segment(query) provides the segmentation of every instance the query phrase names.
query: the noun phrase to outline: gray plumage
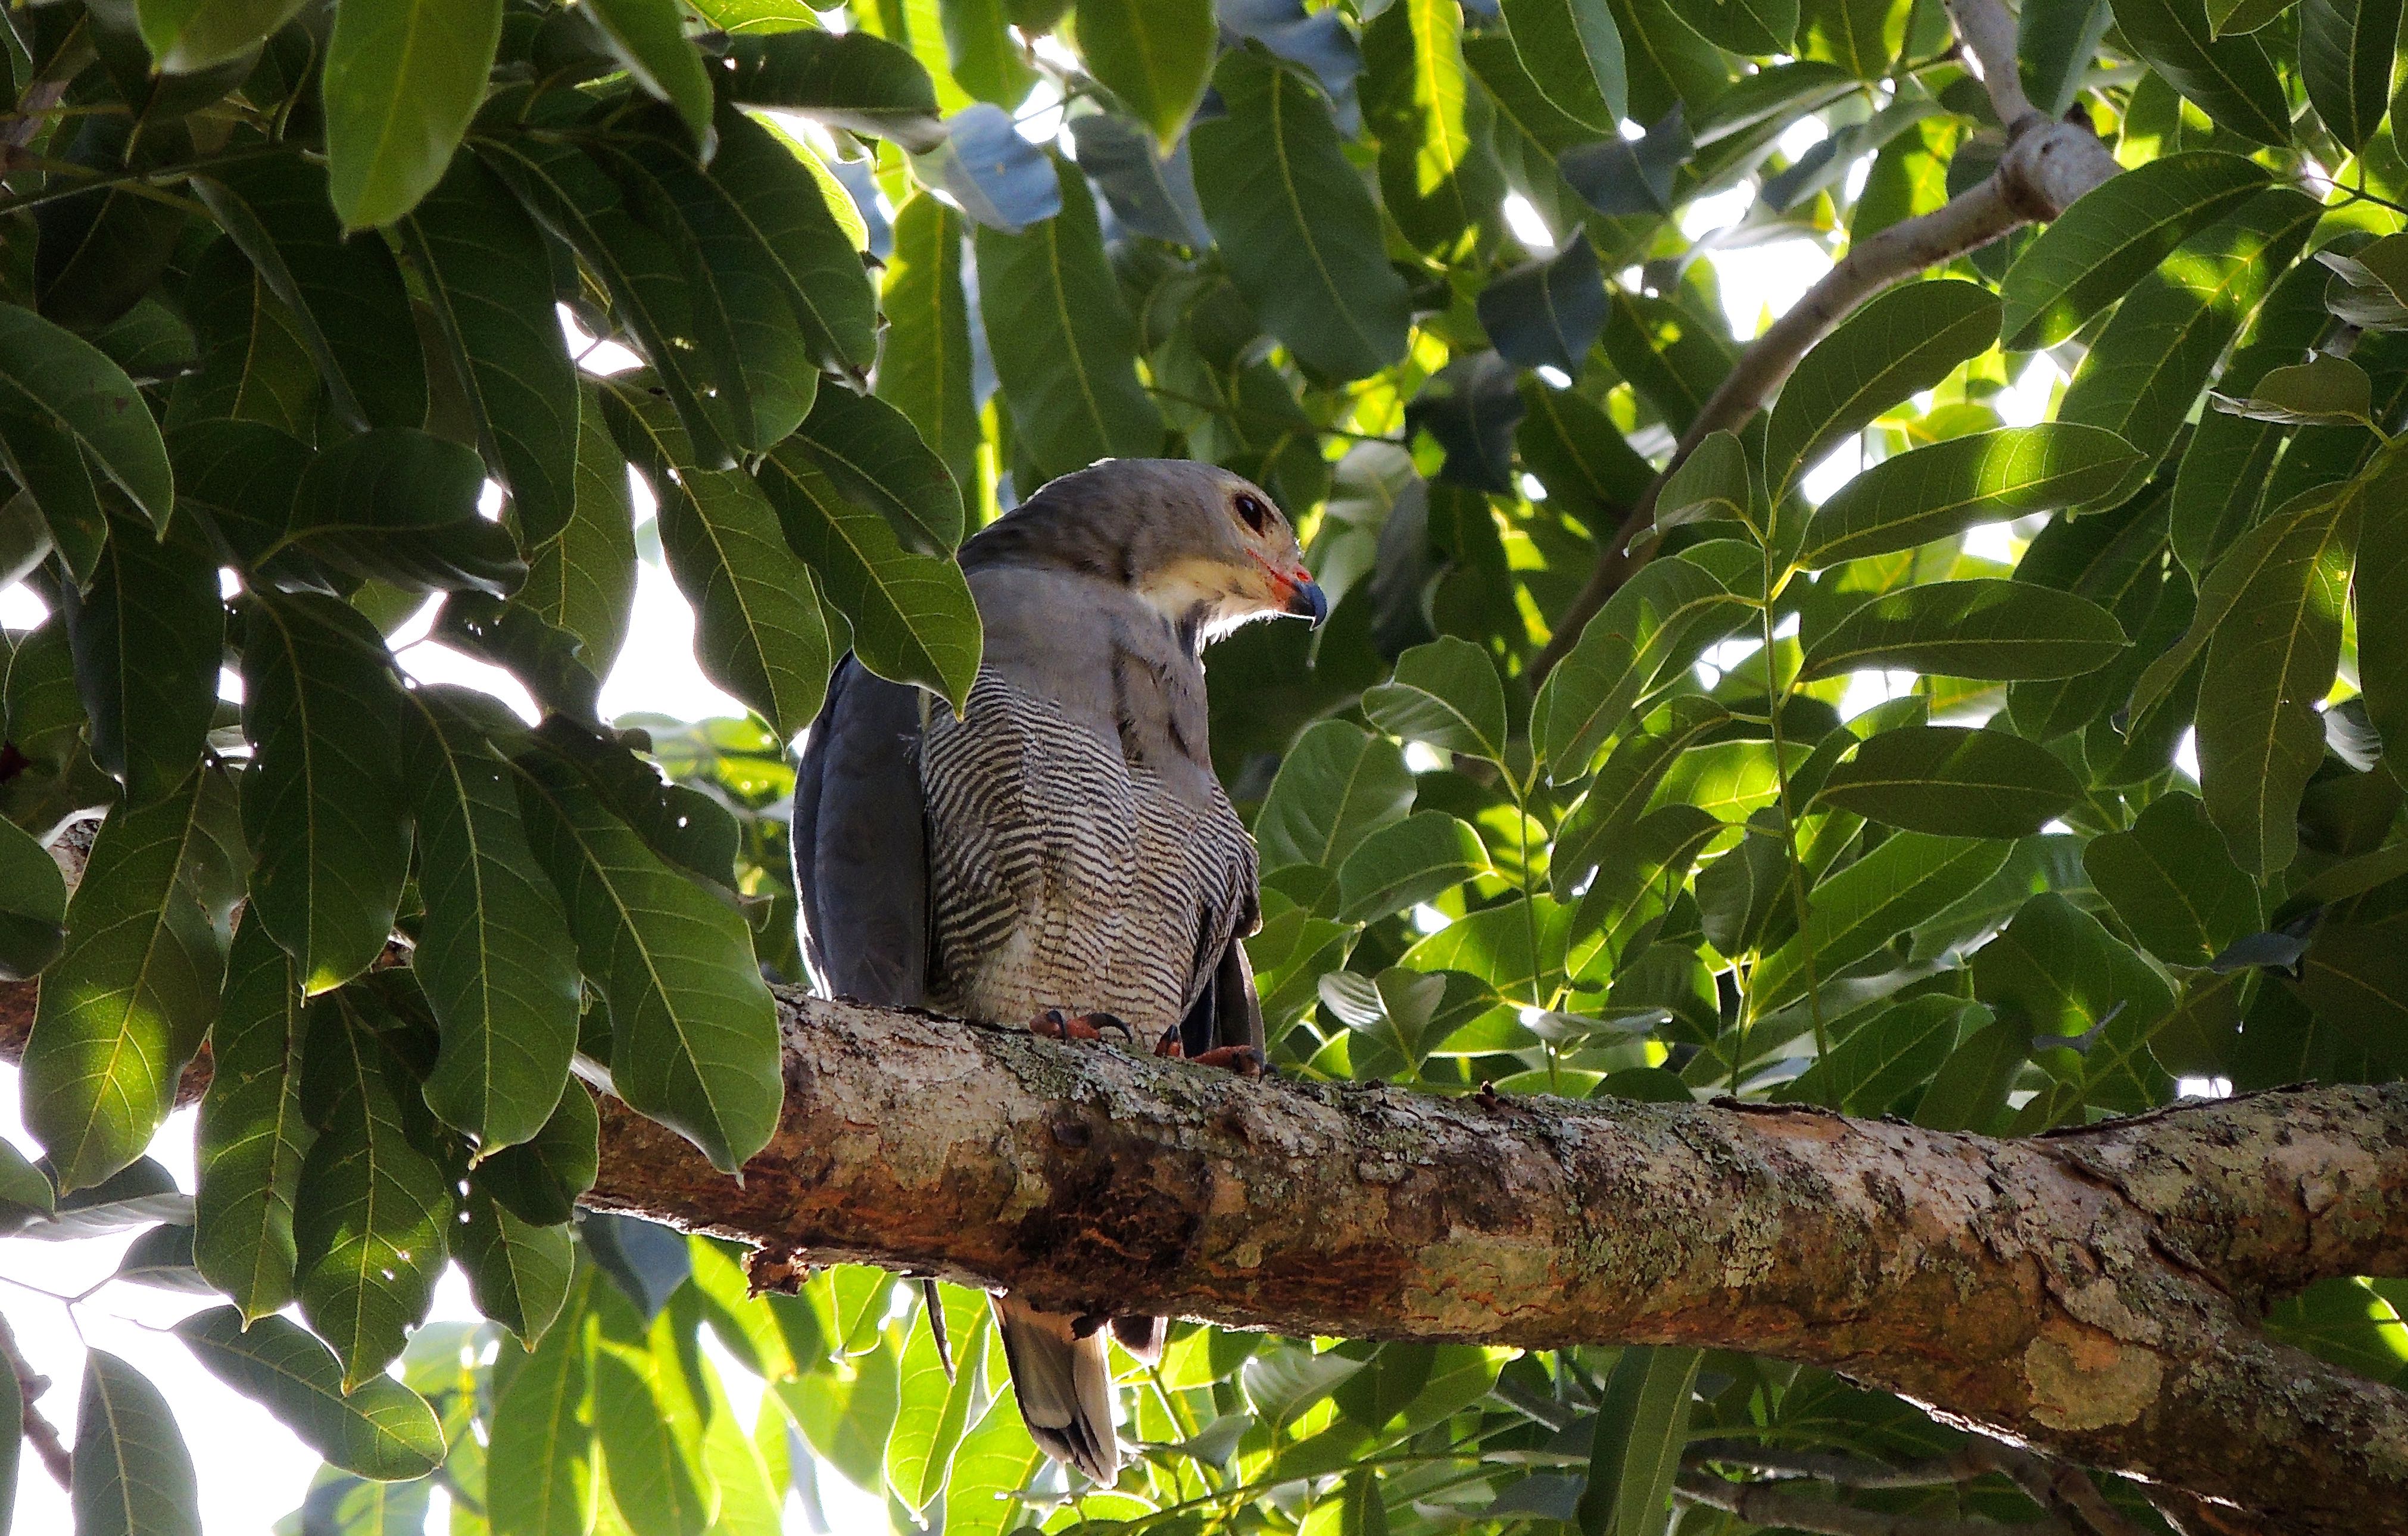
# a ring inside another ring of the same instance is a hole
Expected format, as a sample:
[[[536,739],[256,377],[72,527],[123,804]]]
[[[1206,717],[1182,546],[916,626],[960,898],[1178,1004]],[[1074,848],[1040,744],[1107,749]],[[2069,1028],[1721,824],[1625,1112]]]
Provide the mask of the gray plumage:
[[[964,546],[960,556],[985,628],[984,660],[962,717],[924,692],[873,676],[849,656],[839,667],[799,767],[793,843],[807,955],[822,987],[834,994],[1018,1025],[1050,1008],[1118,1016],[1143,1045],[1174,1029],[1191,1057],[1221,1046],[1262,1046],[1260,1013],[1241,941],[1258,921],[1255,851],[1211,768],[1201,651],[1211,639],[1256,615],[1324,612],[1286,521],[1260,490],[1226,470],[1174,460],[1108,461],[1053,482]],[[1139,1353],[1160,1348],[1161,1319],[1042,1314],[1002,1296],[995,1303],[1025,1422],[1041,1447],[1108,1486],[1119,1471],[1107,1331]]]

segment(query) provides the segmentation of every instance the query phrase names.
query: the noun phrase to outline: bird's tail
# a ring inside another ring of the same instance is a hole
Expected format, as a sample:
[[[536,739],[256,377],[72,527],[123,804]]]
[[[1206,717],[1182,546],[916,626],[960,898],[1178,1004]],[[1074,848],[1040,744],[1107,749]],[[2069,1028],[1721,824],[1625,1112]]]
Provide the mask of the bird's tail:
[[[1109,1328],[1098,1327],[1081,1337],[1074,1314],[1039,1313],[1007,1294],[993,1300],[1021,1414],[1033,1439],[1047,1455],[1079,1469],[1100,1486],[1111,1486],[1117,1479],[1122,1455],[1113,1428],[1113,1390],[1108,1354]]]

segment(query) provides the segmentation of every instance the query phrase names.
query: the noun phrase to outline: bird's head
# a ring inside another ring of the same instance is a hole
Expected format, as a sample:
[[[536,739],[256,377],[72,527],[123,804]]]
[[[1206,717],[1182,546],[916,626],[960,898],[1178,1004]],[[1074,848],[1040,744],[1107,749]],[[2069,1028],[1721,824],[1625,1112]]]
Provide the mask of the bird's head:
[[[1209,641],[1256,617],[1300,616],[1318,625],[1327,615],[1327,599],[1307,567],[1290,521],[1267,493],[1244,478],[1216,466],[1168,459],[1108,460],[1053,481],[964,548],[965,566],[1019,561],[1061,564],[1129,587],[1168,621]]]

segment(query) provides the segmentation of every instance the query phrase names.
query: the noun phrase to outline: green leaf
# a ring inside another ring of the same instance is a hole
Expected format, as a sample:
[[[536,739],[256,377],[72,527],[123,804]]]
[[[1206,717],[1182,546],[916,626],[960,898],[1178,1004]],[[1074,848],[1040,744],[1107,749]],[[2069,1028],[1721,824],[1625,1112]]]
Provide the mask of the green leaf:
[[[1881,732],[1865,740],[1851,759],[1832,770],[1815,799],[1885,825],[1942,836],[2016,838],[2033,834],[2082,798],[2082,782],[2043,747],[2002,731],[1918,725]]]
[[[0,980],[28,981],[60,955],[64,942],[67,892],[59,866],[38,840],[11,823],[0,822]]]
[[[1423,811],[1369,834],[1340,866],[1339,920],[1360,924],[1412,907],[1490,869],[1485,848],[1471,825],[1443,811]]]
[[[2118,31],[2143,60],[2221,126],[2260,144],[2281,147],[2290,142],[2288,103],[2271,62],[2257,38],[2247,36],[2212,36],[2202,0],[2115,0],[2113,8]]]
[[[590,1268],[577,1277],[561,1317],[502,1387],[494,1415],[487,1458],[487,1514],[494,1529],[526,1536],[581,1536],[595,1528],[594,1428],[587,1414],[590,1317],[586,1303],[595,1283]]]
[[[2264,374],[2244,396],[2213,393],[2210,399],[2217,410],[2257,421],[2286,425],[2319,424],[2372,424],[2372,383],[2363,368],[2345,358],[2319,353],[2307,363],[2275,368]]]
[[[2134,938],[2154,955],[2172,966],[2201,967],[2238,939],[2263,927],[2264,919],[2257,886],[2233,862],[2196,797],[2176,791],[2150,803],[2128,830],[2098,836],[2084,848],[2084,865],[2100,895],[2105,897]]]
[[[465,1219],[453,1234],[454,1254],[469,1279],[472,1295],[479,1310],[530,1345],[543,1337],[566,1301],[575,1264],[575,1244],[568,1225],[538,1226],[524,1221],[477,1184],[472,1175],[470,1191],[464,1199]]]
[[[1729,431],[1718,430],[1706,436],[1666,481],[1656,506],[1656,526],[1661,530],[1698,521],[1728,519],[1742,522],[1762,540],[1768,532],[1756,510],[1748,450]]]
[[[1042,1457],[1025,1428],[1012,1390],[1007,1386],[998,1393],[982,1418],[964,1438],[956,1452],[947,1488],[946,1530],[953,1536],[1005,1536],[1019,1525],[1022,1507],[1016,1496],[1043,1463]]]
[[[2281,538],[2256,547],[2236,547],[2227,564],[2251,556],[2210,631],[2196,718],[2201,797],[2239,867],[2250,875],[2265,877],[2288,867],[2297,852],[2300,797],[2326,755],[2324,725],[2315,706],[2329,691],[2340,654],[2344,609],[2359,519],[2359,498],[2344,493],[2310,492],[2323,505],[2267,525],[2283,527]],[[2196,624],[2207,623],[2209,600],[2204,591]],[[2225,573],[2221,564],[2209,581],[2215,587]]]
[[[1365,692],[1364,711],[1381,729],[1450,752],[1483,758],[1501,765],[1505,762],[1506,709],[1502,687],[1491,659],[1482,649],[1457,637],[1448,636],[1403,653],[1390,680]]]
[[[254,266],[265,287],[285,305],[300,339],[318,367],[338,417],[356,431],[371,426],[419,427],[425,421],[428,400],[423,349],[399,266],[382,239],[346,239],[334,214],[325,170],[294,155],[244,162],[192,181],[195,193]]]
[[[906,551],[885,519],[846,498],[799,445],[790,442],[774,451],[758,467],[757,478],[783,526],[787,543],[809,562],[828,601],[851,622],[853,649],[863,664],[882,677],[929,686],[961,708],[977,672],[983,635],[965,578],[953,559]]]
[[[1977,889],[2003,866],[2013,848],[2001,840],[1937,837],[1902,831],[1883,841],[1869,854],[1816,884],[1810,894],[1808,928],[1759,961],[1749,978],[1748,1012],[1756,1019],[1806,997],[1811,986],[1875,954],[1895,936],[1933,916]]]
[[[174,1331],[212,1375],[265,1407],[334,1466],[373,1481],[404,1481],[423,1476],[443,1463],[444,1434],[426,1400],[400,1382],[378,1372],[346,1393],[339,1366],[325,1345],[285,1317],[266,1315],[246,1325],[241,1313],[229,1306],[196,1313],[177,1325]]]
[[[196,436],[207,441],[225,437],[223,419],[274,427],[307,451],[301,439],[313,432],[322,409],[322,387],[298,318],[282,303],[235,242],[221,236],[202,248],[184,284],[183,312],[195,337],[200,366],[175,384],[165,422],[178,440],[169,456],[184,467],[178,488],[179,499],[192,499],[194,490],[189,441]]]
[[[189,1452],[165,1397],[129,1363],[107,1351],[86,1351],[83,1385],[77,1410],[70,1501],[77,1536],[202,1536],[196,1476]]]
[[[1606,1382],[1597,1416],[1585,1486],[1576,1505],[1581,1536],[1664,1536],[1672,1518],[1671,1489],[1687,1437],[1702,1350],[1629,1345],[1624,1349]]]
[[[410,853],[408,813],[401,791],[399,744],[400,699],[381,638],[359,611],[320,595],[256,592],[249,597],[243,657],[244,730],[256,751],[242,783],[243,825],[255,860],[250,911],[296,962],[306,993],[315,996],[362,972],[381,955],[391,934]]]
[[[728,66],[720,83],[731,100],[749,105],[784,108],[826,123],[894,141],[906,151],[920,152],[938,147],[946,136],[929,73],[908,50],[858,28],[839,35],[815,30],[732,37],[725,51]]]
[[[65,911],[65,948],[43,977],[34,1026],[22,1061],[25,1123],[49,1153],[62,1192],[95,1185],[139,1157],[168,1112],[180,1069],[197,1048],[216,1010],[226,949],[219,927],[241,890],[241,863],[233,838],[233,785],[222,770],[196,772],[177,794],[145,808],[113,810],[93,843],[81,879]]]
[[[982,224],[975,235],[982,313],[995,366],[1021,447],[1047,480],[1107,457],[1142,457],[1160,452],[1164,431],[1162,417],[1134,371],[1139,337],[1106,259],[1092,197],[1075,169],[1056,159],[1054,169],[1063,192],[1062,211],[1015,235]]]
[[[518,136],[472,139],[474,148],[546,228],[575,251],[610,295],[611,310],[647,358],[706,467],[724,468],[735,463],[732,445],[750,436],[753,423],[739,420],[733,403],[745,397],[738,369],[734,395],[721,398],[731,346],[715,285],[702,281],[679,246],[638,216],[617,183],[574,147]]]
[[[1931,1082],[1961,1040],[1990,1023],[1989,1010],[1958,997],[1934,995],[1917,998],[1886,1010],[1849,1033],[1830,1053],[1773,1094],[1777,1099],[1822,1104],[1853,1115],[1870,1117],[1885,1113],[1909,1093]]]
[[[1192,131],[1197,193],[1233,280],[1261,323],[1312,373],[1339,380],[1359,379],[1399,360],[1405,353],[1411,309],[1403,280],[1385,259],[1378,208],[1361,176],[1350,164],[1329,109],[1302,77],[1261,52],[1246,47],[1225,54],[1214,79],[1228,113]]]
[[[1978,284],[1957,280],[1926,280],[1900,285],[1870,300],[1806,353],[1782,389],[1767,428],[1763,452],[1770,500],[1777,504],[1791,484],[1840,444],[1902,400],[1936,386],[1961,364],[1986,351],[1999,338],[2000,302]]]
[[[187,75],[239,57],[258,46],[301,8],[306,0],[136,0],[134,9],[142,36],[159,72]]]
[[[359,230],[389,224],[408,212],[438,182],[483,97],[504,17],[502,0],[401,0],[397,3],[337,8],[322,79],[329,187],[335,211],[347,229]]]
[[[559,1226],[576,1216],[576,1200],[594,1185],[598,1172],[598,1115],[591,1092],[573,1078],[542,1129],[530,1141],[502,1149],[480,1160],[472,1180],[477,1188],[491,1194],[524,1223],[537,1227]]]
[[[702,158],[709,160],[716,148],[710,80],[698,50],[684,36],[680,8],[674,0],[588,0],[588,8],[615,59],[641,90],[672,106],[691,134]]]
[[[566,924],[554,891],[534,871],[510,768],[479,734],[466,698],[452,689],[423,688],[408,696],[406,786],[417,819],[421,897],[426,912],[412,960],[440,1031],[441,1048],[423,1087],[429,1109],[488,1152],[534,1138],[550,1119],[566,1084],[581,1008],[580,987]]]
[[[769,1140],[781,1100],[776,1009],[759,972],[743,918],[663,863],[567,765],[540,752],[520,760],[520,793],[533,851],[564,900],[582,968],[609,1003],[612,1033],[611,1069],[615,1092],[630,1106],[688,1137],[718,1168],[731,1172]]]
[[[1670,701],[1657,728],[1626,737],[1614,748],[1578,803],[1562,818],[1550,856],[1549,877],[1557,900],[1572,900],[1573,892],[1610,854],[1645,812],[1660,783],[1676,760],[1704,734],[1727,722],[1729,716],[1722,708],[1696,696],[1677,696]]]
[[[2242,156],[2214,151],[2193,151],[2162,157],[2108,179],[2076,201],[2016,258],[2001,286],[2003,345],[2016,351],[2053,345],[2070,337],[2153,269],[2187,237],[2231,211],[2270,184],[2268,171]]]
[[[1623,40],[1605,0],[1504,0],[1503,18],[1525,71],[1548,102],[1586,129],[1598,134],[1614,134],[1628,110]]]
[[[479,515],[478,507],[486,469],[473,449],[412,428],[379,428],[343,438],[312,458],[297,484],[288,534],[280,542],[330,566],[408,591],[475,590],[504,596],[522,581],[525,569],[508,527]]]
[[[724,194],[731,212],[752,228],[775,260],[774,271],[807,346],[819,366],[860,380],[878,353],[878,304],[858,248],[840,217],[835,201],[848,196],[808,148],[724,102],[718,109],[719,152],[710,165],[710,179]]]
[[[601,1325],[592,1355],[594,1416],[613,1500],[631,1528],[653,1536],[702,1536],[716,1514],[717,1493],[702,1463],[703,1411],[677,1344],[675,1313],[665,1310],[647,1328],[624,1299],[605,1287],[592,1293]]]
[[[401,224],[400,234],[448,341],[484,454],[509,493],[519,528],[531,546],[556,538],[573,516],[579,424],[577,369],[567,355],[554,310],[550,262],[542,233],[498,178],[474,156],[461,155]]]
[[[951,206],[923,192],[903,205],[895,217],[893,248],[881,297],[887,324],[879,344],[876,394],[901,410],[951,470],[958,486],[975,486],[982,431],[972,393],[972,370],[967,301],[963,281],[963,221]]]
[[[1396,743],[1345,721],[1328,719],[1308,728],[1283,758],[1253,827],[1266,872],[1299,863],[1339,870],[1370,833],[1403,821],[1414,799],[1415,783]]]
[[[618,656],[628,629],[638,578],[638,560],[626,465],[604,422],[598,391],[580,386],[573,497],[567,525],[527,553],[528,574],[512,601],[581,641],[580,663],[598,680],[607,676]]]
[[[410,1075],[369,1026],[351,993],[314,1000],[309,1007],[302,1096],[319,1133],[303,1158],[294,1212],[298,1299],[310,1328],[332,1346],[341,1365],[340,1387],[348,1392],[378,1375],[401,1353],[408,1332],[424,1319],[445,1259],[454,1204],[451,1177],[421,1150],[408,1121],[426,1117]]]
[[[194,1262],[204,1276],[228,1295],[248,1319],[265,1318],[294,1300],[296,1255],[292,1218],[301,1164],[314,1133],[304,1118],[301,1098],[305,1003],[289,957],[257,921],[243,922],[229,952],[222,999],[210,1032],[214,1071],[197,1114]]]
[[[2057,420],[2108,428],[2143,452],[2143,458],[2091,505],[2103,510],[2137,491],[2167,453],[2219,360],[2278,272],[2287,266],[2322,211],[2305,194],[2284,188],[2269,190],[2190,239],[2124,300],[2083,361],[2058,407]]]
[[[1360,36],[1364,67],[1356,90],[1367,123],[1378,145],[1378,174],[1385,213],[1409,242],[1424,251],[1441,253],[1456,249],[1467,232],[1492,218],[1506,190],[1489,142],[1487,102],[1469,88],[1462,48],[1464,15],[1454,0],[1400,0],[1370,16]]]
[[[1554,782],[1562,783],[1581,776],[1603,743],[1627,726],[1628,711],[1669,673],[1686,665],[1756,614],[1756,608],[1698,558],[1699,553],[1749,548],[1727,541],[1694,546],[1679,556],[1652,561],[1618,589],[1541,686],[1532,711],[1531,735]]]
[[[673,576],[696,612],[696,657],[709,676],[758,712],[786,738],[805,728],[819,712],[834,657],[812,572],[781,536],[780,520],[757,481],[741,471],[696,468],[681,435],[647,396],[613,393],[604,408],[658,497],[661,544]]]
[[[2107,664],[2129,642],[2111,614],[2086,598],[2026,582],[1971,579],[1912,586],[1874,598],[1848,612],[1820,636],[1806,630],[1804,676],[1828,676],[1849,671],[1891,668],[1988,680],[2075,676]]]
[[[2401,16],[2401,0],[2302,0],[2300,16],[2299,68],[2310,100],[2334,137],[2355,154],[2371,138],[2388,109],[2392,74]]]
[[[65,584],[60,596],[95,764],[126,785],[128,804],[144,805],[165,798],[193,775],[216,709],[225,624],[215,555],[194,518],[178,521],[163,539],[129,518],[114,514],[88,590]]]
[[[2059,893],[2046,892],[2028,898],[2001,933],[1976,951],[1971,964],[1975,994],[2005,1019],[2020,1025],[2034,1044],[2034,1058],[2061,1084],[2079,1092],[2072,1100],[2128,1113],[2164,1102],[2171,1084],[2147,1052],[2148,1036],[2172,1010],[2172,991],[2153,968]],[[2017,1124],[2037,1130],[2071,1108],[2064,1099],[2043,1093],[2024,1108]]]
[[[173,475],[160,430],[125,372],[95,348],[30,310],[0,304],[0,464],[34,496],[71,572],[79,582],[92,578],[105,529],[97,474],[121,490],[158,530],[167,528],[174,499]]]
[[[2030,1030],[2014,1018],[2000,1018],[1971,1028],[1936,1069],[1913,1117],[1914,1124],[1935,1130],[1968,1130],[1991,1133],[2004,1121],[2009,1094],[2030,1052]],[[1978,1022],[1979,1015],[1966,1015],[1958,1026],[1962,1031]]]
[[[1166,152],[1178,141],[1210,76],[1218,44],[1218,31],[1210,0],[1089,0],[1078,14],[1077,36],[1080,51],[1093,75],[1147,125]]]
[[[952,1347],[964,1367],[949,1373],[940,1358],[925,1313],[914,1320],[901,1361],[896,1421],[885,1443],[886,1486],[914,1511],[924,1511],[946,1487],[949,1465],[966,1429],[974,1392],[974,1375],[967,1364],[984,1356],[993,1310],[980,1292],[946,1285],[939,1288]]]
[[[822,392],[810,413],[796,432],[796,442],[848,499],[880,512],[906,548],[922,554],[946,555],[961,541],[964,519],[961,493],[952,473],[900,409],[877,396],[833,389]]]
[[[1809,569],[1912,548],[1985,524],[2090,501],[2122,481],[2143,458],[2119,436],[2100,427],[2063,423],[2045,423],[1947,438],[1886,459],[1844,484],[1815,510],[1798,561]]]

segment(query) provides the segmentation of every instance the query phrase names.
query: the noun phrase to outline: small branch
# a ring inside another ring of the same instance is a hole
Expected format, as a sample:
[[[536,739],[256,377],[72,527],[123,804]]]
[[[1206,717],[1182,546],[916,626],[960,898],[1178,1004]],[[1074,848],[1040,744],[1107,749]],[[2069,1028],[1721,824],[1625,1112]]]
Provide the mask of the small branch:
[[[1983,1519],[1890,1514],[1794,1494],[1768,1484],[1734,1484],[1698,1472],[1685,1472],[1675,1481],[1675,1499],[1722,1511],[1750,1525],[1820,1533],[1824,1536],[2076,1536],[2071,1528],[2054,1516],[2038,1521],[2010,1524]]]
[[[1997,0],[1949,0],[1969,50],[1983,62],[1994,104],[2009,128],[2009,146],[1993,174],[1932,212],[1890,226],[1858,242],[1781,318],[1750,344],[1682,437],[1669,463],[1599,551],[1596,567],[1528,669],[1534,686],[1570,650],[1586,624],[1648,556],[1630,548],[1651,526],[1660,489],[1703,439],[1717,429],[1738,430],[1770,400],[1808,351],[1865,302],[1887,288],[1984,246],[2028,223],[2048,221],[2120,169],[2104,145],[2086,127],[2042,118],[2025,96],[2014,70],[2014,22]]]
[[[1983,1448],[1989,1443],[1975,1441],[1954,1454],[1893,1466],[1831,1452],[1797,1450],[1728,1439],[1693,1442],[1683,1458],[1693,1465],[1713,1463],[1773,1475],[1813,1479],[1841,1487],[1869,1490],[1910,1488],[1969,1482],[1999,1470]]]
[[[36,1401],[50,1386],[49,1379],[36,1374],[24,1357],[5,1317],[0,1317],[0,1357],[5,1357],[17,1381],[22,1399],[22,1435],[31,1443],[51,1477],[64,1490],[72,1487],[72,1457],[56,1428],[36,1408]]]

